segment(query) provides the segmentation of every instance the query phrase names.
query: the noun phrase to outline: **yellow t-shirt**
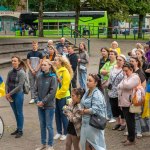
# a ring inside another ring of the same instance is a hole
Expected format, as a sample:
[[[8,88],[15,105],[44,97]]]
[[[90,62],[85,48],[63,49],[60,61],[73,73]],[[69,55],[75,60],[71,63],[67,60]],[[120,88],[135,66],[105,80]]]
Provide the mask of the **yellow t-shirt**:
[[[116,51],[119,56],[121,53],[121,49],[119,47],[115,49],[110,48],[110,50],[112,50]]]

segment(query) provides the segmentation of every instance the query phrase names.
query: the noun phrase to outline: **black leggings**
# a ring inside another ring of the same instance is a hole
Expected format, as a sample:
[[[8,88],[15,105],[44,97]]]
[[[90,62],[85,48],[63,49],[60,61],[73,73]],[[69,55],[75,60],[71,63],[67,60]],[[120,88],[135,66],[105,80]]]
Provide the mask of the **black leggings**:
[[[128,135],[127,138],[130,142],[134,142],[135,138],[135,114],[134,113],[130,113],[129,111],[129,107],[122,107],[123,114],[124,114],[127,126],[128,131]]]
[[[112,111],[113,117],[114,117],[118,118],[120,115],[123,120],[124,118],[124,117],[123,113],[121,109],[118,105],[118,98],[108,98],[110,99],[110,103]]]

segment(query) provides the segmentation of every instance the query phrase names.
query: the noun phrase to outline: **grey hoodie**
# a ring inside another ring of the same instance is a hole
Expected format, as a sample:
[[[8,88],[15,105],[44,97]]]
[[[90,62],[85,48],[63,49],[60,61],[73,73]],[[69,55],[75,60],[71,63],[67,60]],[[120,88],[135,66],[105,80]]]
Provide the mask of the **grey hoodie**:
[[[42,101],[44,104],[44,108],[55,108],[55,96],[57,88],[57,81],[56,74],[52,73],[46,73],[48,74],[42,73],[38,76],[38,77],[36,81],[35,88],[35,92],[34,90],[35,96],[34,98],[36,102],[38,101]]]

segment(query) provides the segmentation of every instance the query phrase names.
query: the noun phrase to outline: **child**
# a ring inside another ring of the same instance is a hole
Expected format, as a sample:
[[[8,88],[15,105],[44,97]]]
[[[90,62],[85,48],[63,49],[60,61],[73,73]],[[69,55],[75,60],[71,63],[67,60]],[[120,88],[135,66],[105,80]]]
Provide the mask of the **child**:
[[[71,98],[72,96],[72,102],[67,106],[66,104],[63,108],[65,115],[68,117],[69,121],[67,131],[68,132],[66,142],[66,150],[71,150],[72,148],[72,143],[74,147],[74,149],[79,150],[80,150],[79,143],[80,137],[79,139],[80,134],[81,124],[81,115],[79,113],[80,108],[81,110],[80,101],[85,92],[85,90],[80,88],[74,88],[72,91]]]

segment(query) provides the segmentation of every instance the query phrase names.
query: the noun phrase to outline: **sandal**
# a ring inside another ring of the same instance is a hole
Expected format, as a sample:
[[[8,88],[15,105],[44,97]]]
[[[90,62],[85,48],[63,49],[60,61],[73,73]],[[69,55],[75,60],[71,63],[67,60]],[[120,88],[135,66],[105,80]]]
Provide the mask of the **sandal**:
[[[122,131],[125,130],[126,126],[127,125],[121,125],[119,129],[118,127],[118,131]]]
[[[116,130],[120,128],[122,126],[120,124],[116,124],[112,129],[112,130]]]

